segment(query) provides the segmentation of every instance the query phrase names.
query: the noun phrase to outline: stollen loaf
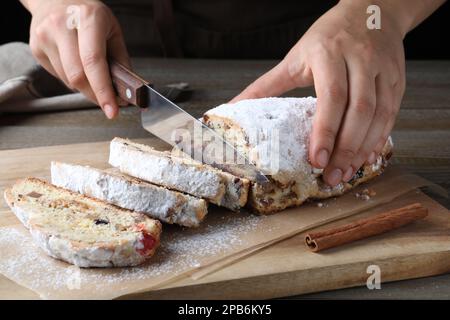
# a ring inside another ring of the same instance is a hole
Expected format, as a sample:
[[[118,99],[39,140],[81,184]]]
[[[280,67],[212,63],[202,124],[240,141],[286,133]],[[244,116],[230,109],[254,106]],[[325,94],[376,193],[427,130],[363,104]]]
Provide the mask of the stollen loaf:
[[[339,195],[361,183],[381,174],[386,166],[391,155],[393,145],[390,137],[374,164],[362,166],[348,183],[341,183],[331,188],[322,181],[322,170],[313,168],[308,159],[309,138],[316,106],[316,98],[310,97],[304,98],[267,98],[243,100],[233,104],[223,104],[206,112],[202,119],[205,124],[220,134],[244,154],[263,172],[269,175],[271,184],[264,188],[256,182],[251,182],[248,201],[248,207],[257,212],[265,214],[276,212],[292,206],[300,205],[308,199],[322,199]]]

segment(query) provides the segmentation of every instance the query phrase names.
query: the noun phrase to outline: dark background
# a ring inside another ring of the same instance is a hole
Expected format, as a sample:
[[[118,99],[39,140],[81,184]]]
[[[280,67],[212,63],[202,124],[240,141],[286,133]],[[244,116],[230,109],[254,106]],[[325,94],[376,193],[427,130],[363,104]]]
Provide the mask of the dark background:
[[[443,6],[414,30],[409,33],[405,39],[405,50],[407,59],[450,59],[450,3],[448,0]],[[2,0],[2,9],[0,12],[0,44],[16,41],[28,42],[30,20],[31,18],[29,14],[22,6],[18,0]]]

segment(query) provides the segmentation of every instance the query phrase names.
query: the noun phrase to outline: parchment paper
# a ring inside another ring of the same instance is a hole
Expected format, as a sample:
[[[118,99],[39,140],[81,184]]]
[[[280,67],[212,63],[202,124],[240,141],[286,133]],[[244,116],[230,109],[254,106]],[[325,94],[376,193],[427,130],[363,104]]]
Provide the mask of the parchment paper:
[[[161,246],[155,256],[146,264],[138,267],[109,269],[81,269],[46,256],[33,242],[27,231],[20,225],[0,228],[0,273],[21,285],[38,293],[44,299],[109,299],[128,294],[146,291],[164,286],[186,277],[197,279],[213,272],[264,247],[309,229],[362,212],[379,204],[389,202],[412,189],[432,184],[428,181],[412,174],[405,174],[394,168],[388,168],[382,176],[357,188],[343,196],[321,201],[320,207],[316,201],[269,216],[258,216],[245,213],[236,214],[219,208],[211,208],[205,223],[199,229],[184,229],[174,226],[164,225]],[[355,193],[369,187],[377,193],[369,201],[355,198]]]

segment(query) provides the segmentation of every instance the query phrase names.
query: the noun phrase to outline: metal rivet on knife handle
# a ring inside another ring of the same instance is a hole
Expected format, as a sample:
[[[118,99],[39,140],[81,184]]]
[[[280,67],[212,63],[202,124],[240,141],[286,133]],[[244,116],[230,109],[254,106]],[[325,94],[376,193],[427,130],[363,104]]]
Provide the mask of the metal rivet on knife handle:
[[[127,88],[126,91],[126,95],[128,99],[131,99],[132,97],[132,93],[130,88]]]

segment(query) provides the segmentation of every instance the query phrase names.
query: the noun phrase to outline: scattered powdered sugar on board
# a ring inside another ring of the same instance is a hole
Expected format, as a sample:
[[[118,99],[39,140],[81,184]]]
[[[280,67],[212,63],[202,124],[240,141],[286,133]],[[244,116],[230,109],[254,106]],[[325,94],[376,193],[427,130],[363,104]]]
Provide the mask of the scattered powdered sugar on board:
[[[51,284],[57,289],[65,285],[67,278],[67,274],[59,272],[60,268],[57,264],[59,263],[46,256],[40,248],[32,242],[31,236],[14,228],[8,227],[0,228],[0,272],[20,284],[25,285],[26,279],[30,280],[27,287],[34,288],[41,288]]]
[[[137,267],[125,268],[95,269],[82,269],[48,257],[33,241],[27,231],[21,230],[16,227],[5,227],[0,229],[0,272],[12,280],[37,292],[44,298],[51,298],[58,297],[58,291],[63,291],[66,295],[69,288],[75,285],[77,289],[82,290],[75,294],[79,296],[80,292],[86,291],[86,297],[101,294],[109,289],[118,287],[128,293],[127,287],[134,286],[138,283],[147,280],[149,287],[157,284],[170,278],[190,270],[201,267],[213,258],[223,257],[249,246],[242,239],[244,235],[257,229],[264,216],[244,215],[226,213],[222,216],[215,217],[198,229],[184,229],[174,226],[165,226],[162,236],[161,245],[152,259],[145,264]]]
[[[179,256],[185,255],[188,256],[194,251],[199,257],[212,256],[227,251],[231,247],[242,244],[241,235],[251,231],[257,227],[258,223],[263,217],[251,215],[246,217],[239,217],[223,222],[225,224],[206,225],[200,233],[193,229],[188,229],[183,232],[172,232],[165,238],[163,234],[162,247],[162,251],[168,253],[173,253]]]

